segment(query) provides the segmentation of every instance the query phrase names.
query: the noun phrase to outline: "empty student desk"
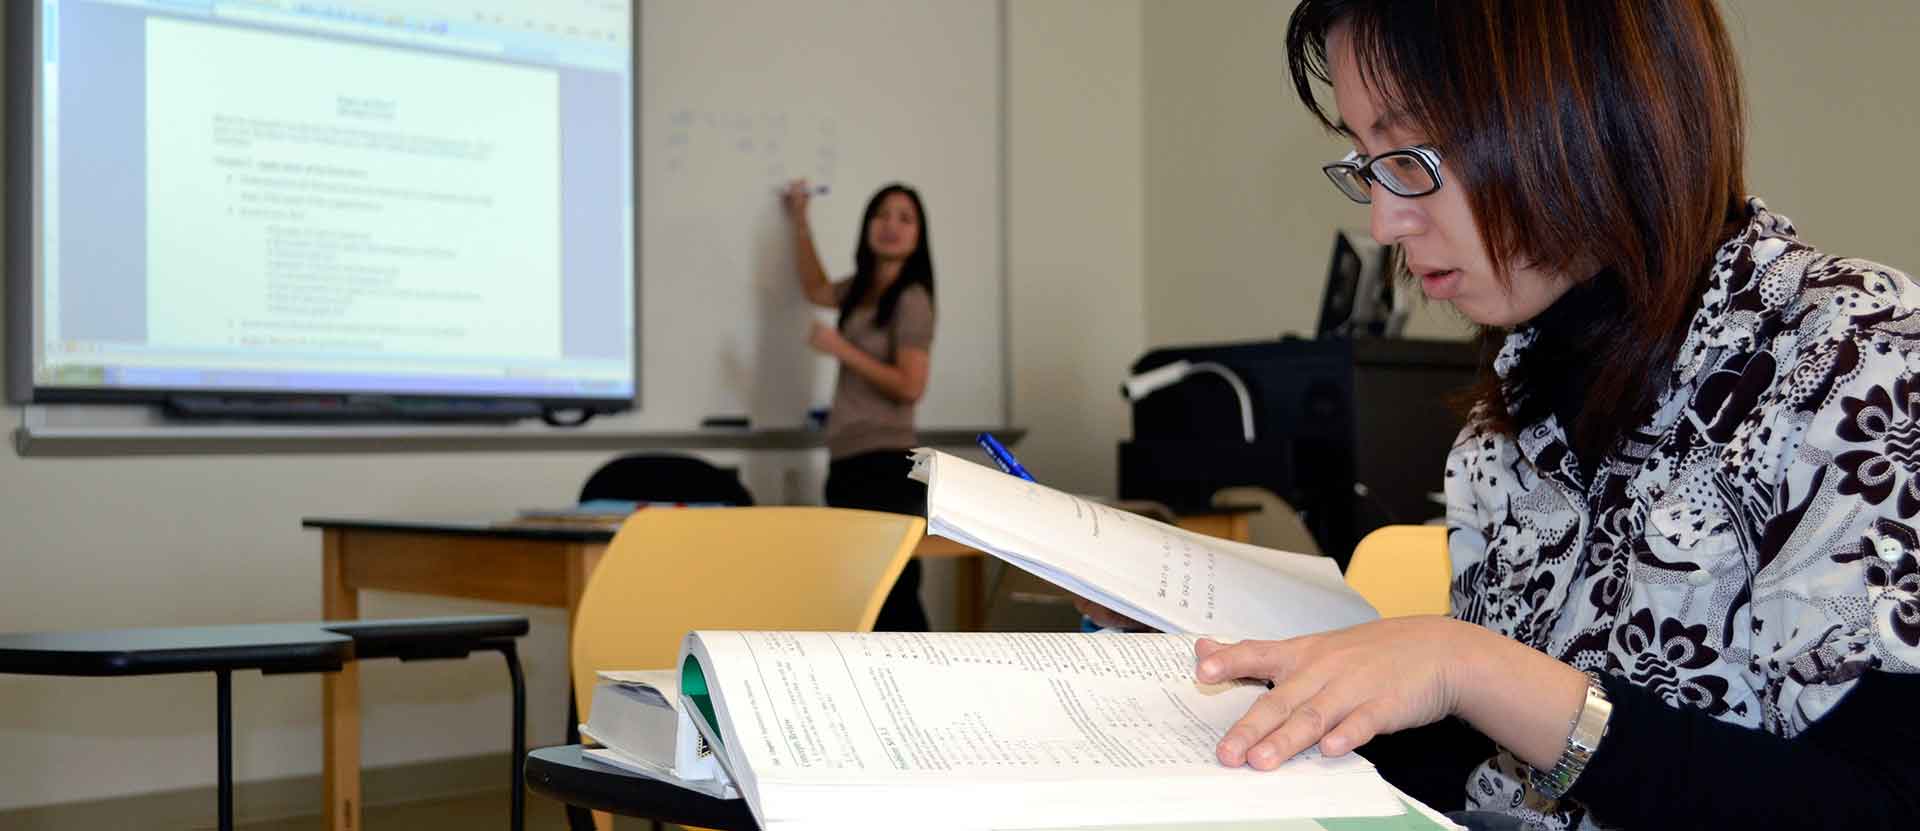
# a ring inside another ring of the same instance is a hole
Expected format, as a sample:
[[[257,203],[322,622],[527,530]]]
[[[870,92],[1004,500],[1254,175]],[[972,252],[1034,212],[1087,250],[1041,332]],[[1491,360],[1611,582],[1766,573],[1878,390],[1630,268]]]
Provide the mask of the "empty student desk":
[[[61,676],[126,676],[214,672],[217,692],[218,828],[232,829],[232,749],[231,674],[238,670],[258,670],[266,674],[337,672],[351,668],[356,659],[387,658],[406,660],[463,657],[475,650],[500,651],[506,659],[513,690],[513,829],[523,828],[524,797],[519,760],[524,754],[524,685],[513,640],[529,631],[524,616],[501,616],[128,629],[0,635],[0,673]],[[358,828],[357,786],[353,816],[339,818]],[[331,819],[335,809],[330,801],[326,809]]]

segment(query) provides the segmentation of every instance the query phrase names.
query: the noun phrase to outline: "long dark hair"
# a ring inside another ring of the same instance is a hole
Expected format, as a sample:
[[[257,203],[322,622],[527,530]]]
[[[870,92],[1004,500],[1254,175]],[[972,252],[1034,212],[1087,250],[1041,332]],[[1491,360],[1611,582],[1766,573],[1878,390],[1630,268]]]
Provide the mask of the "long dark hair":
[[[1744,116],[1736,57],[1714,0],[1637,0],[1633,2],[1541,2],[1533,0],[1304,0],[1290,19],[1286,39],[1292,81],[1302,102],[1331,130],[1336,122],[1314,97],[1315,82],[1331,84],[1327,36],[1336,25],[1346,23],[1363,82],[1392,109],[1406,114],[1443,153],[1465,193],[1496,273],[1504,281],[1517,263],[1563,272],[1585,263],[1620,301],[1579,337],[1576,354],[1595,355],[1587,399],[1623,405],[1583,407],[1569,431],[1577,452],[1607,452],[1616,438],[1650,412],[1685,335],[1717,248],[1744,223]],[[1472,403],[1497,430],[1518,430],[1488,351]],[[1565,369],[1520,362],[1507,381],[1523,400],[1538,386],[1527,377]],[[1502,332],[1483,328],[1482,337],[1496,346]]]
[[[868,227],[879,212],[886,198],[895,193],[904,194],[912,203],[918,218],[918,240],[916,248],[908,257],[896,279],[878,298],[873,325],[883,328],[889,324],[901,295],[912,285],[923,285],[930,299],[934,293],[934,279],[930,250],[929,223],[919,194],[911,186],[896,182],[887,185],[874,194],[867,205],[860,226],[855,255],[856,270],[850,286],[841,302],[837,327],[844,331],[850,315],[871,290],[876,280],[877,258],[868,241]]]

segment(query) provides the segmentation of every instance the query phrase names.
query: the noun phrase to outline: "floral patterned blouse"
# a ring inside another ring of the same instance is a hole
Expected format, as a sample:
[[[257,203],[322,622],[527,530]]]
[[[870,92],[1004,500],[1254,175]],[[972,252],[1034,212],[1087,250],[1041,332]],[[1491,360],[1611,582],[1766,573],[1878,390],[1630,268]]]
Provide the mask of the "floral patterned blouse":
[[[1799,241],[1790,222],[1752,198],[1747,228],[1718,249],[1704,297],[1651,416],[1583,474],[1561,424],[1551,415],[1509,437],[1470,423],[1448,458],[1445,473],[1455,616],[1522,641],[1585,671],[1629,681],[1675,708],[1699,710],[1721,721],[1792,739],[1829,712],[1866,672],[1920,672],[1920,286],[1905,274],[1871,262],[1827,256]],[[1505,811],[1550,828],[1599,826],[1572,798],[1557,803],[1527,788],[1527,766],[1503,751],[1470,775],[1467,802],[1475,809]],[[1524,325],[1508,335],[1494,368],[1504,380],[1540,334]]]

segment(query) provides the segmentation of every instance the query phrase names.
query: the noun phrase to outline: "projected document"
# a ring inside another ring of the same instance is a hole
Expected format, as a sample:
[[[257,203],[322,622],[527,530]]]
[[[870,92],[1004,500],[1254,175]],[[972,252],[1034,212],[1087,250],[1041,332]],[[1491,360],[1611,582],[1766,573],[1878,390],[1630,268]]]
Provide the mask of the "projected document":
[[[562,349],[559,90],[555,73],[545,68],[157,18],[146,20],[147,328],[150,344],[213,352],[379,358],[559,359]]]

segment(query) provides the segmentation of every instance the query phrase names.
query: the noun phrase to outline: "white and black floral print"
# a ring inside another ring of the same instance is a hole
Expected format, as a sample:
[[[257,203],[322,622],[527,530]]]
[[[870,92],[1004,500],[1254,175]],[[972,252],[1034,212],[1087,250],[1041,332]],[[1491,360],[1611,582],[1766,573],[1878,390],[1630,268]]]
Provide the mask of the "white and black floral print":
[[[1448,459],[1446,476],[1456,615],[1534,646],[1578,668],[1627,678],[1677,707],[1694,708],[1722,720],[1791,738],[1827,712],[1865,671],[1912,672],[1920,668],[1920,354],[1920,286],[1900,272],[1870,262],[1826,256],[1796,239],[1792,224],[1753,198],[1747,228],[1717,251],[1708,286],[1653,413],[1584,475],[1556,418],[1524,426],[1513,438],[1470,424]],[[1475,771],[1467,785],[1470,807],[1512,812],[1548,828],[1597,827],[1578,803],[1550,801],[1526,788],[1526,766],[1504,752]],[[1523,326],[1508,337],[1494,368],[1503,380],[1525,358],[1538,333]]]

